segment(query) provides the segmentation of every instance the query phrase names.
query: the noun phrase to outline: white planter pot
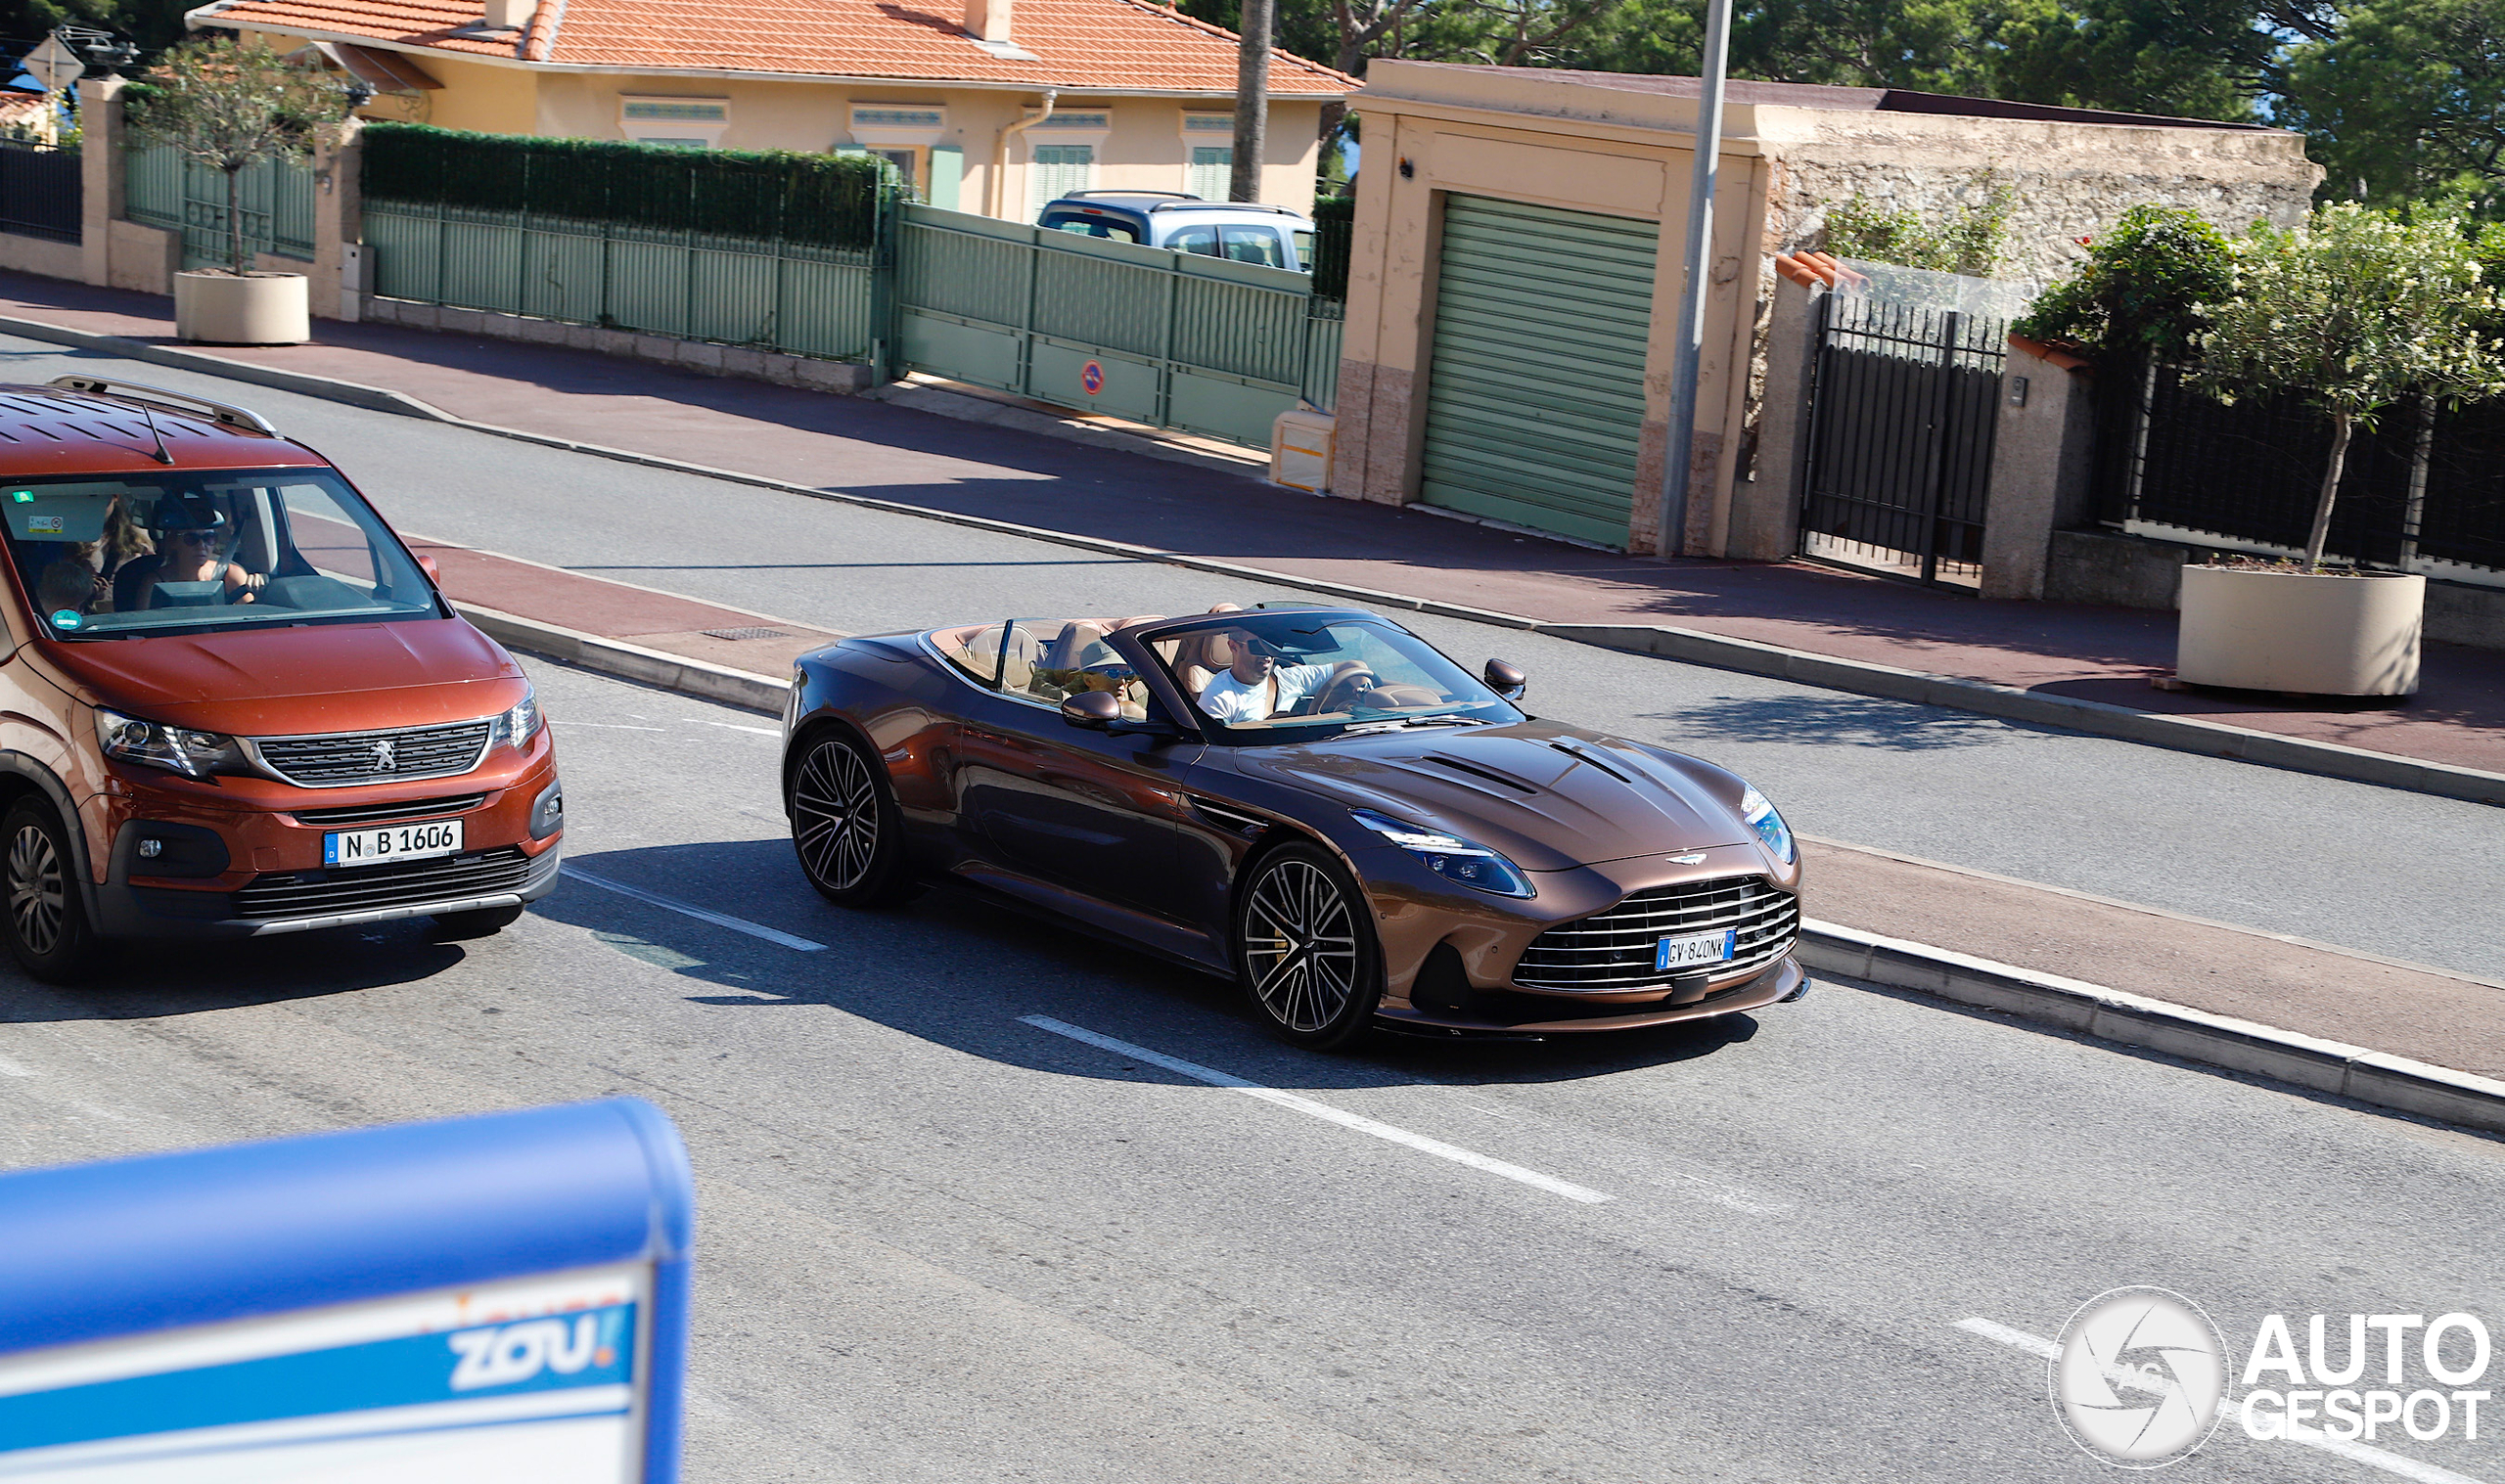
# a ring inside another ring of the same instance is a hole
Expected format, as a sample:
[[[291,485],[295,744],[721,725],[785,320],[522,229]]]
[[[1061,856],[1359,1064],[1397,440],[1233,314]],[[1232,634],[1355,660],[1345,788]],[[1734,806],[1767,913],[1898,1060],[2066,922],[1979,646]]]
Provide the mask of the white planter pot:
[[[2230,688],[2352,696],[2407,696],[2418,690],[2425,580],[2421,575],[2390,573],[2336,575],[2187,565],[2182,573],[2177,677],[2187,683]]]
[[[225,344],[289,344],[304,342],[310,338],[307,279],[299,274],[250,274],[240,278],[223,272],[188,271],[174,275],[177,337],[182,340]]]

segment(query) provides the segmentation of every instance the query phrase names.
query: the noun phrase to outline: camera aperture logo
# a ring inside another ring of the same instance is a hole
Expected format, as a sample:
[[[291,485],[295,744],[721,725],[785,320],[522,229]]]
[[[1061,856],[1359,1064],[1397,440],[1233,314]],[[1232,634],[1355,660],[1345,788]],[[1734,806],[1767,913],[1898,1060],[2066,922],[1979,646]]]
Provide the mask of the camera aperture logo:
[[[2223,1340],[2206,1313],[2183,1296],[2155,1286],[2110,1290],[2083,1304],[2065,1327],[2049,1374],[2056,1411],[2072,1437],[2090,1454],[2124,1467],[2159,1468],[2192,1455],[2209,1438],[2219,1419],[2227,1376]]]

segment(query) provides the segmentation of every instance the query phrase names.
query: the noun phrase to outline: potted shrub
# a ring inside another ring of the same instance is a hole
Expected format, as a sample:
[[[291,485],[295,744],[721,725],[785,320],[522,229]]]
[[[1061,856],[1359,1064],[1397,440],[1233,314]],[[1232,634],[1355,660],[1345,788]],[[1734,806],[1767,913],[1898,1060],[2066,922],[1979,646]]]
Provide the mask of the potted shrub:
[[[2231,293],[2209,311],[2196,382],[2220,398],[2293,393],[2328,414],[2333,434],[2301,562],[2246,562],[2184,568],[2176,675],[2186,683],[2321,694],[2402,696],[2416,691],[2425,578],[2409,574],[2325,569],[2322,562],[2337,492],[2353,434],[2406,395],[2457,399],[2505,391],[2505,366],[2482,327],[2495,302],[2462,224],[2434,213],[2411,219],[2343,203],[2318,208],[2306,225],[2287,231],[2259,224],[2234,246]]]
[[[221,171],[225,180],[228,263],[223,267],[182,271],[175,278],[177,335],[181,339],[222,343],[297,343],[309,338],[307,281],[302,274],[254,271],[249,263],[240,213],[240,174],[264,160],[306,158],[317,142],[342,125],[352,107],[348,94],[326,74],[291,64],[260,43],[217,38],[190,42],[167,51],[129,113],[129,131],[141,143],[173,145],[186,158]]]

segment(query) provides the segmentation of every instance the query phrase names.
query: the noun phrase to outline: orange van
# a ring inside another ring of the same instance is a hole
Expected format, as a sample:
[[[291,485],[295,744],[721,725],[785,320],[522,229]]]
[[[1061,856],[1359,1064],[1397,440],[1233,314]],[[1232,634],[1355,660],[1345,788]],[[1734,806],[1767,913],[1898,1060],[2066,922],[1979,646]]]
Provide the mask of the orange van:
[[[64,983],[91,971],[110,941],[151,937],[246,937],[426,916],[459,936],[495,931],[556,884],[564,804],[552,744],[529,682],[510,655],[452,609],[433,574],[328,461],[247,410],[141,384],[66,376],[45,386],[0,386],[0,513],[5,513],[5,658],[0,658],[0,842],[8,949],[37,978]]]

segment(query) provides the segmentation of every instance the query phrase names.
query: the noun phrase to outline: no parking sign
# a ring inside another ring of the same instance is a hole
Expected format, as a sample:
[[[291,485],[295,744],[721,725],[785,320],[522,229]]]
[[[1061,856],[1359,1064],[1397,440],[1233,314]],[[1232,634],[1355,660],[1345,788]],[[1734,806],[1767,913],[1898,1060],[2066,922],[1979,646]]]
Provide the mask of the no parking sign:
[[[676,1478],[694,1194],[686,1153],[667,1118],[649,1102],[624,1099],[10,1174],[0,1186],[0,1478],[108,1484],[234,1484],[282,1478],[296,1484],[459,1480],[464,1484],[663,1484]]]

